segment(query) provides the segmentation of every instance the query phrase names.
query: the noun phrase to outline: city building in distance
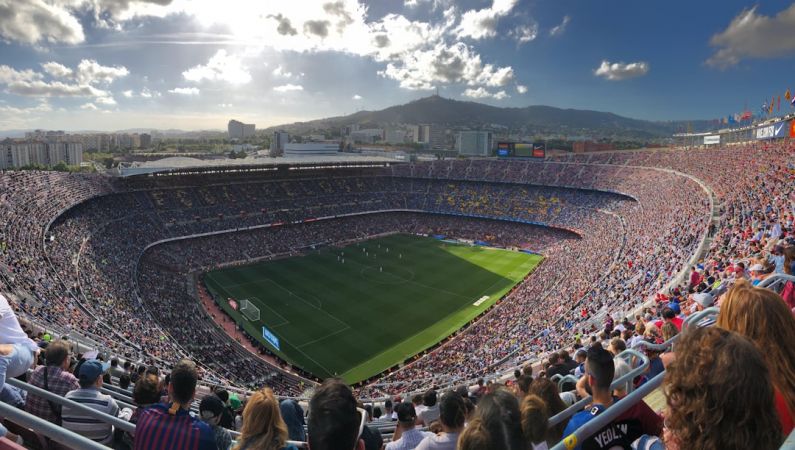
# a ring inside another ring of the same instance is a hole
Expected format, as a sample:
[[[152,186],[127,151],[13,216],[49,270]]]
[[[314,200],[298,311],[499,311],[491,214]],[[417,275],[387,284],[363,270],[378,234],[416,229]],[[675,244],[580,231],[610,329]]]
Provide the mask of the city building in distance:
[[[256,128],[255,124],[246,124],[236,120],[230,120],[228,123],[228,134],[230,139],[238,139],[240,140],[251,137],[254,137]]]

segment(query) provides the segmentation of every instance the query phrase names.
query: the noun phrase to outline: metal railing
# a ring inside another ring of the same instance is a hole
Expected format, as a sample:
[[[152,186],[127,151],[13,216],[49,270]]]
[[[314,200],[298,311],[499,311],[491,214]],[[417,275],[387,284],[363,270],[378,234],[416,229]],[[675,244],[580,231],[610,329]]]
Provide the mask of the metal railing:
[[[621,387],[631,381],[636,377],[643,374],[649,365],[649,360],[647,356],[634,350],[628,349],[617,355],[624,359],[637,358],[642,363],[626,374],[614,380],[610,386],[611,391]],[[581,410],[592,401],[592,396],[587,396],[549,419],[548,424],[548,428],[554,427]]]
[[[22,427],[31,429],[35,432],[63,445],[71,448],[83,450],[107,450],[107,447],[55,424],[42,419],[5,403],[0,402],[0,415],[9,421]]]
[[[122,419],[115,417],[82,404],[24,382],[14,379],[7,379],[6,383],[23,390],[27,391],[29,395],[36,395],[54,403],[72,408],[83,414],[90,416],[112,425],[116,428],[127,432],[134,435],[135,431],[135,425]]]
[[[772,274],[761,281],[756,287],[767,288],[776,292],[779,293],[783,290],[786,283],[790,281],[795,282],[795,276],[791,275],[783,274]]]
[[[628,407],[637,403],[660,386],[664,378],[665,373],[663,372],[647,382],[631,393],[626,396],[582,426],[577,429],[571,434],[563,437],[562,441],[555,445],[551,450],[570,450],[579,445],[580,442],[594,434],[609,424],[627,410],[624,406]]]

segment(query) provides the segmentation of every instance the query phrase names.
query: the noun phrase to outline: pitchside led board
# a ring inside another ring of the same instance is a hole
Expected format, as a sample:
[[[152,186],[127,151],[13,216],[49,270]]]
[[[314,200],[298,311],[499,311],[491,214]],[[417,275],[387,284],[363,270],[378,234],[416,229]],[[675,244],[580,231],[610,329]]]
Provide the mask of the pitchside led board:
[[[263,338],[276,348],[278,350],[280,350],[280,342],[278,337],[270,331],[264,326],[263,325],[262,330]]]
[[[497,145],[497,156],[502,157],[542,158],[545,158],[545,149],[542,144],[505,142],[499,142]]]
[[[778,122],[776,123],[760,127],[755,130],[755,135],[756,139],[760,140],[780,138],[791,136],[791,122]]]

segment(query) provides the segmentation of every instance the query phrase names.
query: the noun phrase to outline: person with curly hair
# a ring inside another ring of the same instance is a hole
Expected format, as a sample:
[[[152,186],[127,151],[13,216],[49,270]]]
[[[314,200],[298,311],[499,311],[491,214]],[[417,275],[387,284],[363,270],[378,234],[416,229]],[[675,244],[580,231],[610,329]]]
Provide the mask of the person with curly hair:
[[[795,318],[779,295],[770,290],[756,287],[747,282],[740,280],[725,296],[717,321],[717,326],[740,334],[748,338],[755,344],[767,366],[774,389],[776,407],[784,435],[789,434],[795,426],[795,346]]]
[[[740,450],[744,449],[767,450],[777,450],[782,442],[782,436],[774,405],[773,388],[769,378],[769,373],[760,353],[751,341],[740,335],[717,327],[701,328],[693,327],[682,333],[677,345],[677,357],[667,370],[664,382],[667,409],[663,439],[667,450],[689,449],[712,450]]]
[[[556,384],[547,378],[537,378],[531,384],[528,390],[528,395],[536,395],[542,399],[547,406],[549,412],[549,416],[552,417],[566,409],[566,405],[560,396]],[[546,441],[549,445],[553,445],[562,439],[564,428],[568,422],[567,418],[559,424],[547,430]]]

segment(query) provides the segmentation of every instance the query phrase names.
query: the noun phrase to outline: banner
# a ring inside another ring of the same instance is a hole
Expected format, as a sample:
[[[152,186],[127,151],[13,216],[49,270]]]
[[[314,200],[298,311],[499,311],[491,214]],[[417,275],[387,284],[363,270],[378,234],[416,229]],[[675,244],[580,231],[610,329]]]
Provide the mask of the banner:
[[[779,122],[773,124],[761,127],[756,129],[756,139],[769,139],[787,137],[789,128],[787,122]]]
[[[790,130],[789,135],[791,138],[795,138],[795,120],[791,120],[793,121],[790,121]]]
[[[718,135],[706,135],[708,136],[704,136],[704,145],[709,145],[720,144],[720,136]]]
[[[278,337],[267,329],[264,325],[262,329],[263,338],[276,348],[278,350],[280,350],[280,342]]]

